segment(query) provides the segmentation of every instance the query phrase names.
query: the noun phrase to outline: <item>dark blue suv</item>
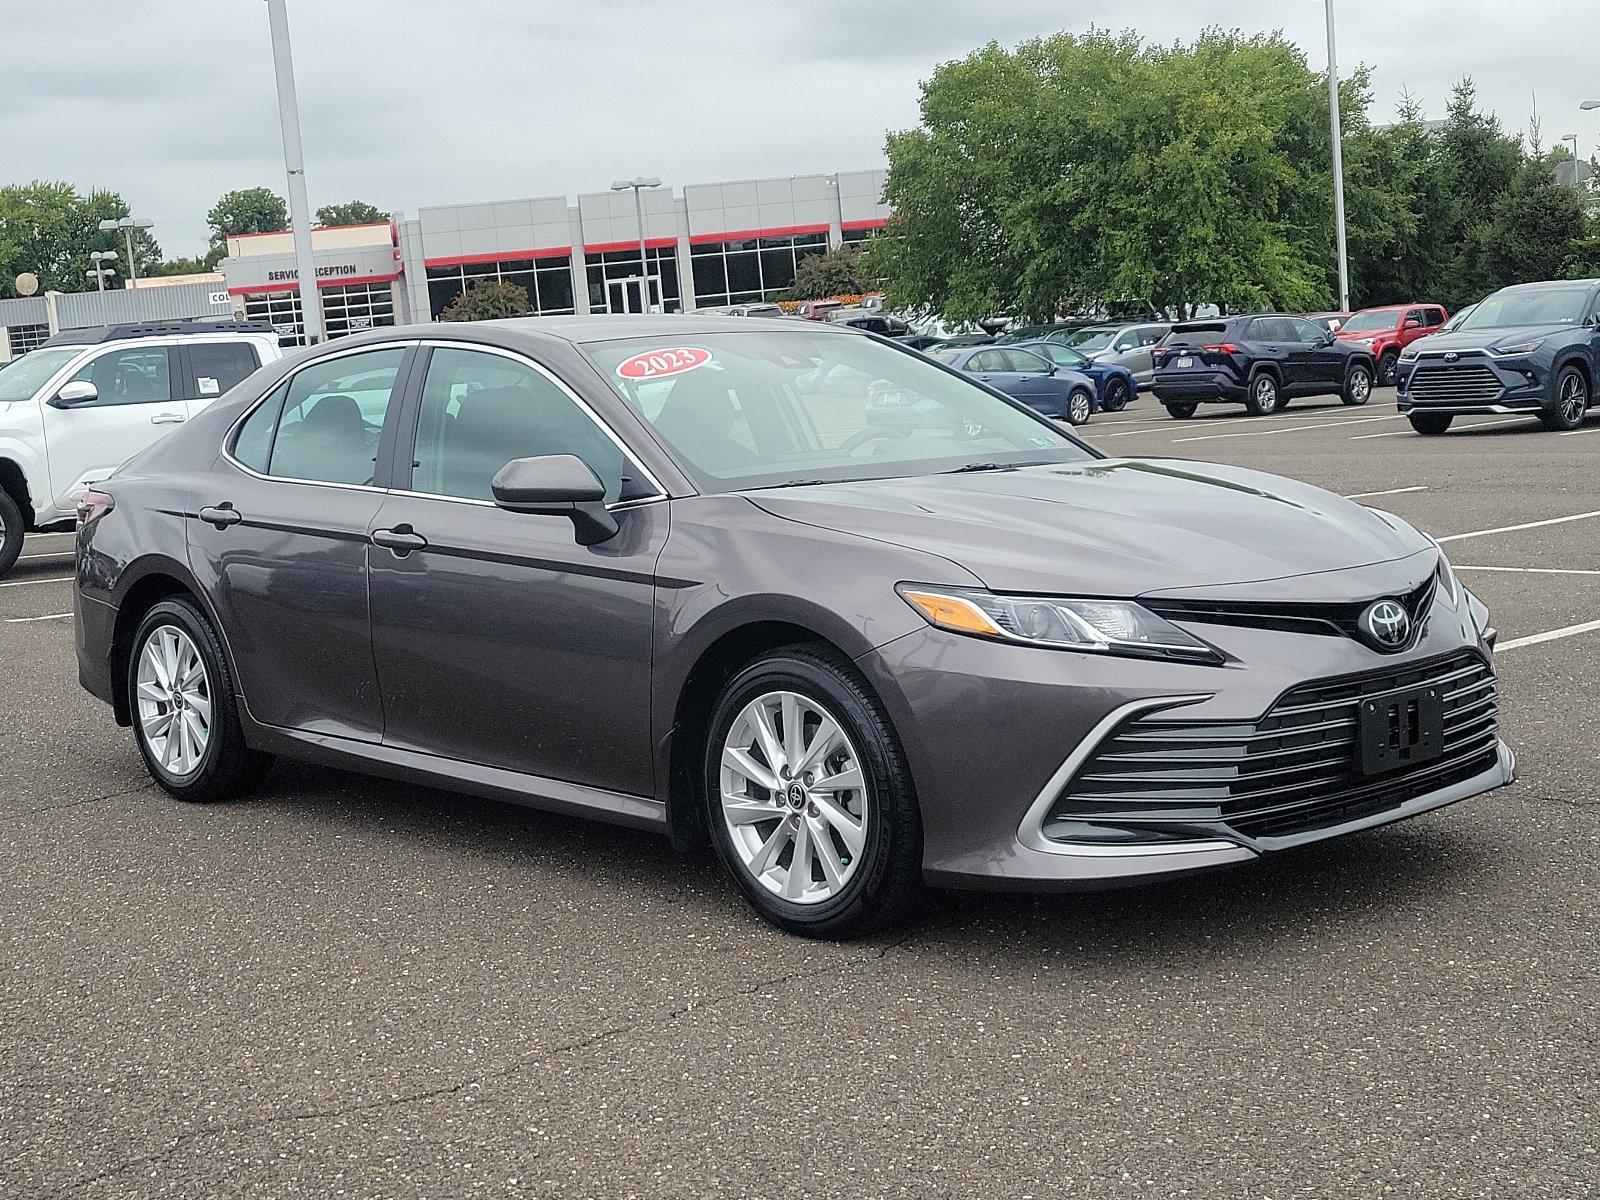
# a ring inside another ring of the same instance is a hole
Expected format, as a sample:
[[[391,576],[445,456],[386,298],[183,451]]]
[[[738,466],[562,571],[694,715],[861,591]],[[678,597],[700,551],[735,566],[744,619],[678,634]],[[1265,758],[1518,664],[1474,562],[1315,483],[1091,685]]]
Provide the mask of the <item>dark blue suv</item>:
[[[1417,340],[1403,350],[1397,372],[1398,407],[1420,434],[1433,435],[1445,433],[1456,415],[1483,413],[1536,415],[1548,430],[1572,430],[1581,425],[1590,404],[1600,358],[1600,280],[1542,282],[1505,287],[1482,301],[1455,330]]]
[[[1267,415],[1280,410],[1291,397],[1338,394],[1347,405],[1363,405],[1371,398],[1375,369],[1373,356],[1363,344],[1340,340],[1321,326],[1303,318],[1284,314],[1256,314],[1177,324],[1155,349],[1152,392],[1174,418],[1191,418],[1200,403],[1243,403],[1252,414]]]

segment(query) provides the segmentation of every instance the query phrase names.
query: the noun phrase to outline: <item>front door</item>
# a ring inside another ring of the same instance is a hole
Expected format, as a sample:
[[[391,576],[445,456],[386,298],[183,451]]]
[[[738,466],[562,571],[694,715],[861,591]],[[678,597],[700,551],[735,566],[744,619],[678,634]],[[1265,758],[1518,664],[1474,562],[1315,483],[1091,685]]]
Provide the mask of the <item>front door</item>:
[[[661,311],[661,282],[659,276],[651,276],[645,279],[635,276],[630,278],[609,280],[607,286],[608,310],[612,313],[640,313]]]
[[[1342,384],[1347,357],[1326,329],[1316,323],[1300,318],[1286,318],[1292,326],[1301,346],[1299,357],[1303,367],[1302,377],[1309,386],[1324,390],[1330,385]]]
[[[253,718],[268,725],[376,743],[381,738],[383,714],[374,666],[368,608],[367,561],[370,531],[386,493],[375,485],[379,440],[387,424],[398,418],[396,394],[407,349],[392,347],[317,359],[286,380],[242,424],[229,456],[220,460],[197,497],[198,514],[189,520],[189,562],[207,595],[213,597],[230,642],[245,702]]]
[[[636,796],[654,794],[650,708],[655,564],[668,533],[669,507],[651,483],[565,387],[523,358],[482,348],[435,346],[429,354],[417,416],[411,485],[386,499],[376,527],[421,539],[415,549],[374,546],[369,551],[374,652],[385,712],[385,745]],[[620,530],[600,545],[579,546],[567,517],[513,513],[494,506],[490,480],[510,459],[566,453],[579,455],[605,484]]]
[[[94,399],[63,408],[47,403],[43,409],[43,428],[53,491],[52,508],[70,513],[85,486],[110,476],[120,465],[183,423],[189,414],[185,403],[176,397],[174,351],[170,345],[142,342],[98,354],[74,371],[71,381],[92,383],[98,392]]]

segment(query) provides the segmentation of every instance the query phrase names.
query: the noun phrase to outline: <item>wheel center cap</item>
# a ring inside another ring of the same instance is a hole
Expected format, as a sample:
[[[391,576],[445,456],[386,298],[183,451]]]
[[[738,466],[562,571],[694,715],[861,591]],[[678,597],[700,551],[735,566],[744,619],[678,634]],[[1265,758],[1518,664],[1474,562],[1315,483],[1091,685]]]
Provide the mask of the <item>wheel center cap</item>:
[[[806,795],[804,787],[798,783],[791,783],[787,790],[787,799],[790,806],[796,809],[804,808],[806,802]]]

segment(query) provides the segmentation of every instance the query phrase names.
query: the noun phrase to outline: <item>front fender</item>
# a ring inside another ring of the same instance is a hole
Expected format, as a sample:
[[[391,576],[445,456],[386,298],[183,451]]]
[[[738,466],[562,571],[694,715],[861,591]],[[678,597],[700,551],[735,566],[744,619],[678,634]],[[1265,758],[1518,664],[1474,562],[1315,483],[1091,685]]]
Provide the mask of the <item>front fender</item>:
[[[47,462],[37,449],[41,438],[30,438],[9,432],[0,434],[0,461],[9,461],[20,471],[28,494],[26,498],[35,515],[35,520],[46,513],[55,516],[49,506],[53,495]]]

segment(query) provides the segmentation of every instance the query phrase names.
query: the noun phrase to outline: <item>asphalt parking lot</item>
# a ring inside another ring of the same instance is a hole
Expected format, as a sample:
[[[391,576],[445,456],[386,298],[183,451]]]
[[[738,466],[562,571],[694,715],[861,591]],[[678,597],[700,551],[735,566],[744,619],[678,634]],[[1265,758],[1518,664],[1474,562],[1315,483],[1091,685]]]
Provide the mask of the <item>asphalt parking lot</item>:
[[[1291,474],[1398,513],[1439,537],[1502,631],[1501,714],[1522,771],[1514,787],[1393,827],[1201,879],[1108,895],[1032,898],[934,894],[912,926],[854,945],[804,943],[762,925],[708,858],[681,858],[652,836],[315,768],[280,763],[259,796],[214,808],[179,806],[149,784],[130,735],[76,685],[70,619],[70,536],[30,537],[20,566],[0,587],[0,1197],[908,1196],[1583,1197],[1600,1194],[1600,800],[1593,738],[1600,655],[1600,417],[1569,437],[1521,419],[1475,418],[1445,438],[1417,438],[1382,391],[1365,409],[1301,400],[1283,415],[1256,420],[1229,406],[1173,422],[1147,396],[1082,431],[1107,453],[1219,460]]]

